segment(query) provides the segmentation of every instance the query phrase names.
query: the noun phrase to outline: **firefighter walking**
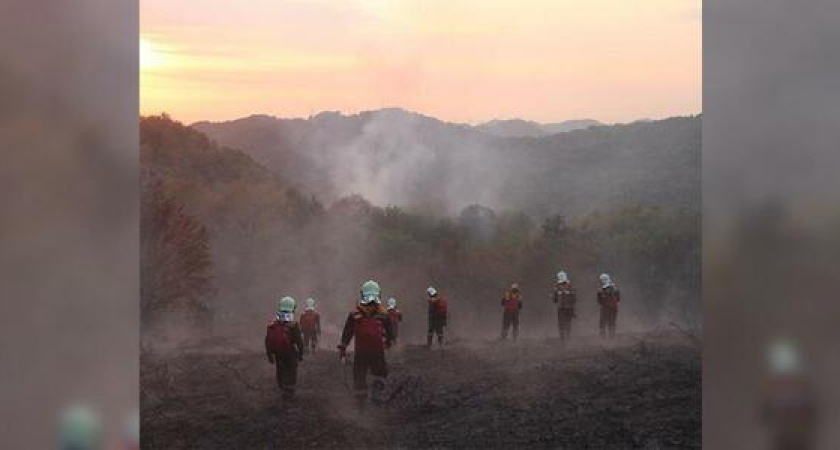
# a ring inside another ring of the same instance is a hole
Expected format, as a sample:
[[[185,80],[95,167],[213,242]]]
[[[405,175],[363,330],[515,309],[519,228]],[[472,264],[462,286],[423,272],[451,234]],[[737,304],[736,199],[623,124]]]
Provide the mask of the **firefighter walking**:
[[[399,325],[402,320],[403,316],[401,311],[397,307],[397,300],[394,298],[389,298],[387,305],[387,311],[391,324],[393,335],[393,344],[396,345],[398,341],[399,337]]]
[[[435,288],[430,286],[427,290],[428,316],[427,348],[431,348],[434,334],[437,335],[439,347],[443,345],[443,338],[444,328],[447,324],[448,306],[447,302],[443,295]]]
[[[315,300],[312,298],[308,298],[306,302],[306,307],[304,312],[300,317],[300,325],[303,336],[304,347],[313,351],[317,348],[321,332],[321,326],[320,315],[315,306]]]
[[[805,372],[798,349],[793,342],[785,339],[777,341],[769,349],[768,358],[770,372],[765,383],[761,407],[761,416],[770,433],[770,448],[774,450],[810,450],[817,447],[817,438],[820,422],[819,400],[813,382]]]
[[[600,307],[599,324],[600,337],[612,339],[615,335],[618,307],[620,300],[620,293],[618,288],[617,288],[608,274],[604,273],[599,276],[601,287],[597,293],[597,301]]]
[[[523,304],[521,292],[517,283],[513,283],[510,288],[506,291],[501,300],[501,304],[503,308],[503,314],[501,340],[507,340],[508,331],[512,328],[513,339],[516,340],[518,336],[519,324],[519,314]]]
[[[291,399],[294,395],[297,378],[297,370],[298,362],[302,361],[304,349],[300,326],[294,320],[295,302],[293,298],[287,296],[278,301],[276,317],[268,324],[265,341],[265,345],[268,362],[275,365],[277,383],[284,399]]]
[[[355,356],[353,362],[354,394],[360,407],[364,405],[368,393],[367,382],[367,373],[370,372],[373,377],[373,398],[376,399],[384,388],[386,378],[388,374],[388,369],[385,358],[385,350],[391,346],[393,335],[390,320],[387,313],[381,306],[380,287],[377,282],[371,280],[364,283],[361,288],[359,303],[355,310],[349,313],[345,323],[340,343],[338,347],[340,357],[343,361],[346,357],[347,347],[355,337]]]
[[[557,308],[558,331],[561,342],[564,346],[568,342],[571,332],[572,321],[576,316],[575,312],[576,300],[576,291],[572,285],[566,271],[561,271],[557,273],[557,281],[552,298]]]

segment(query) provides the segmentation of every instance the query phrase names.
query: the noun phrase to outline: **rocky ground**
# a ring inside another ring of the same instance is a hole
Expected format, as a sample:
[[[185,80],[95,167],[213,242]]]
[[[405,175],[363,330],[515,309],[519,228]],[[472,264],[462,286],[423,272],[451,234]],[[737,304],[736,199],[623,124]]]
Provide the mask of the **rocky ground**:
[[[659,333],[624,335],[608,346],[595,339],[580,339],[567,349],[560,349],[557,339],[523,340],[519,342],[461,341],[430,350],[411,344],[388,352],[391,375],[384,393],[387,401],[358,410],[348,388],[352,387],[351,367],[342,367],[335,351],[326,349],[307,355],[300,367],[297,395],[292,402],[281,402],[272,367],[261,352],[234,348],[182,352],[165,356],[146,353],[141,363],[142,448],[527,448],[633,448],[664,449],[701,448],[701,350],[697,342],[684,333]]]

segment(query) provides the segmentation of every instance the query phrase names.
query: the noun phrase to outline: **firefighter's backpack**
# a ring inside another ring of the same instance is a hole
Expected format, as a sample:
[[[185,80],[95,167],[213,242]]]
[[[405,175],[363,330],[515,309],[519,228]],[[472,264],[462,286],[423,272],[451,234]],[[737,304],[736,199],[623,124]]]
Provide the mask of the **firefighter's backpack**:
[[[292,348],[291,330],[289,324],[278,322],[274,322],[268,326],[266,340],[268,350],[274,353],[283,353],[290,352]]]

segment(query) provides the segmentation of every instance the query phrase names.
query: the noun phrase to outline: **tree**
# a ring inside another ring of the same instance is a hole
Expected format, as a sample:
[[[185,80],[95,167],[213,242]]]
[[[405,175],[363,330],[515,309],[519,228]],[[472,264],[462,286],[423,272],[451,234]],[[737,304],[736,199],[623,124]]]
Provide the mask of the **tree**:
[[[166,194],[160,181],[150,181],[142,188],[141,213],[141,253],[140,257],[141,275],[141,324],[148,325],[163,313],[176,311],[190,314],[197,319],[202,320],[208,317],[209,310],[206,305],[205,297],[212,292],[212,266],[208,231],[198,221],[186,212],[184,207]]]

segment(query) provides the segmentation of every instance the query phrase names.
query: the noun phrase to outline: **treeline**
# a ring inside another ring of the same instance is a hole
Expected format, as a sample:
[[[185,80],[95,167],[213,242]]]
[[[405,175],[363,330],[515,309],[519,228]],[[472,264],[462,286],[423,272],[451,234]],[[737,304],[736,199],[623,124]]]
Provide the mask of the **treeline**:
[[[618,281],[627,300],[627,310],[643,321],[694,320],[699,317],[700,247],[700,222],[697,210],[631,206],[575,217],[557,215],[538,217],[514,210],[498,211],[478,205],[468,206],[456,216],[407,210],[396,206],[376,206],[357,195],[344,197],[327,206],[303,194],[238,151],[217,145],[199,132],[162,116],[141,118],[141,161],[143,165],[144,216],[168,210],[178,211],[196,224],[184,225],[185,219],[162,220],[189,229],[186,247],[168,249],[176,253],[206,247],[207,261],[197,257],[203,275],[190,274],[182,267],[158,264],[148,255],[143,261],[143,281],[164,279],[174,283],[183,275],[206,283],[197,302],[180,295],[165,299],[143,294],[144,308],[152,304],[175,302],[212,312],[215,333],[237,335],[261,327],[280,295],[289,293],[297,298],[315,297],[329,325],[337,326],[356,299],[360,282],[373,277],[381,282],[385,297],[395,296],[408,316],[424,317],[423,291],[431,283],[451,298],[454,334],[480,333],[497,328],[498,296],[514,280],[522,286],[526,301],[525,318],[541,330],[553,331],[548,291],[555,272],[561,267],[569,271],[580,291],[595,290],[597,273],[608,270]],[[145,243],[164,239],[165,229],[143,226],[143,250],[156,248]],[[424,334],[422,319],[406,323],[407,336]],[[174,202],[181,206],[155,206],[155,202]]]
[[[434,205],[452,215],[473,202],[498,209],[513,208],[535,215],[565,214],[578,215],[635,204],[700,210],[702,117],[698,116],[680,117],[621,125],[607,125],[538,137],[500,137],[465,125],[447,122],[419,114],[393,108],[350,115],[324,112],[307,119],[284,119],[265,116],[253,116],[226,122],[200,122],[192,126],[220,143],[240,149],[272,172],[297,185],[302,190],[330,203],[345,195],[359,193],[378,205],[395,204],[413,208]]]

